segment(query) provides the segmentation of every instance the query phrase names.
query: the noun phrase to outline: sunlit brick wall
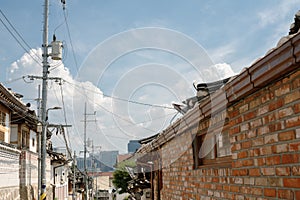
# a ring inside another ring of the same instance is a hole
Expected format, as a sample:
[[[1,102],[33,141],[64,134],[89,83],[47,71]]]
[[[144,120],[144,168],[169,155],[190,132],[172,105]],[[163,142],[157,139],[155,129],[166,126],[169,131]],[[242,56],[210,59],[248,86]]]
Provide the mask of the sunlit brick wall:
[[[195,168],[193,160],[192,139],[192,134],[196,134],[197,130],[189,129],[175,139],[164,144],[161,148],[161,156],[163,165],[162,174],[163,187],[161,191],[161,199],[237,199],[295,199],[300,198],[300,80],[300,71],[296,70],[289,75],[270,84],[248,95],[244,98],[228,106],[227,111],[229,122],[228,130],[229,129],[232,157],[232,161],[230,166],[215,165],[205,165]],[[182,148],[188,147],[186,151],[179,156],[178,155]]]
[[[258,196],[292,199],[297,197],[300,198],[300,108],[300,72],[299,70],[287,77],[275,83],[265,87],[229,108],[230,124],[230,131],[232,146],[232,175],[235,181],[239,179],[237,186],[236,192],[249,196],[260,197]]]

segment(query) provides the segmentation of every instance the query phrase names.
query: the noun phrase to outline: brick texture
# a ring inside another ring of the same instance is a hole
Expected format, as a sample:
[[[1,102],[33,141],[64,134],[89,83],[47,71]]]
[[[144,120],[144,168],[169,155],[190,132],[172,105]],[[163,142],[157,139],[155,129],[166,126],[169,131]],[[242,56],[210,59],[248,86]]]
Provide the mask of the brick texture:
[[[227,128],[230,138],[232,156],[231,165],[224,165],[212,164],[195,167],[193,147],[192,145],[193,135],[205,130],[204,121],[208,119],[201,117],[198,127],[190,129],[174,139],[162,145],[160,152],[162,163],[162,187],[160,190],[160,198],[165,200],[202,199],[241,199],[245,200],[249,199],[300,199],[300,114],[299,110],[300,98],[299,90],[300,76],[300,71],[298,70],[291,75],[266,86],[235,103],[228,106],[226,112],[230,122]],[[214,126],[214,122],[206,123],[206,125]],[[213,127],[208,131],[214,131]],[[157,193],[154,198],[157,199]]]
[[[209,97],[202,99],[200,103],[163,131],[153,140],[139,149],[138,153],[150,153],[156,168],[152,187],[154,200],[224,200],[228,199],[243,200],[270,200],[281,199],[300,200],[300,55],[300,34],[296,34],[283,44],[275,49],[246,69],[220,89]],[[221,131],[224,135],[223,139],[229,143],[230,147],[225,149],[232,154],[224,159],[211,150],[219,147],[221,152],[223,142],[214,141],[214,137]],[[208,138],[209,144],[202,142],[205,134]],[[213,108],[213,100],[218,101]],[[195,135],[198,142],[194,142]],[[224,91],[224,96],[220,91]],[[225,102],[224,107],[221,102]],[[222,118],[226,123],[222,123]]]

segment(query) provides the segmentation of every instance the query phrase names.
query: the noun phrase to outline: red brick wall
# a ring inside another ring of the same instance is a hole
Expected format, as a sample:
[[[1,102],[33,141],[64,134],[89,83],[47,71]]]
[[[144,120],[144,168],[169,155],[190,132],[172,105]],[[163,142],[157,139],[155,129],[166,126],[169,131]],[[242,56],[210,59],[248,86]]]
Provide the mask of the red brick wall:
[[[300,167],[300,116],[299,112],[300,98],[300,72],[299,70],[287,77],[260,90],[234,105],[227,110],[230,118],[230,131],[232,146],[232,176],[241,183],[237,185],[237,192],[247,196],[257,197],[262,196],[267,197],[292,199],[298,197],[300,200],[300,175],[299,171]]]
[[[229,130],[232,154],[232,166],[212,165],[206,165],[195,168],[193,159],[192,136],[201,127],[201,123],[195,128],[186,129],[185,133],[166,143],[161,148],[161,161],[163,166],[162,175],[163,187],[161,191],[161,199],[165,200],[188,199],[300,199],[300,81],[300,71],[296,70],[288,76],[264,87],[233,104],[227,108],[227,112],[229,119]]]

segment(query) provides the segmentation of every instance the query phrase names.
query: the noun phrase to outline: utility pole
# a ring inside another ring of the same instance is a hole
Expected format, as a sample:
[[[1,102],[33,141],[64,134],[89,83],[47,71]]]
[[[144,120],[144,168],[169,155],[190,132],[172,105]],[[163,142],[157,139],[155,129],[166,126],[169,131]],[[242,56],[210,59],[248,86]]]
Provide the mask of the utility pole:
[[[96,121],[94,120],[87,120],[87,115],[95,115],[95,111],[93,114],[87,114],[86,106],[86,102],[85,101],[84,116],[84,122],[83,120],[84,124],[84,168],[85,174],[84,178],[85,186],[85,199],[83,200],[88,200],[88,182],[87,165],[86,161],[87,145],[86,134],[87,122],[90,121]]]
[[[92,199],[94,199],[94,179],[95,165],[94,150],[94,143],[92,140],[92,171],[93,169],[92,174]]]
[[[75,193],[76,187],[76,183],[75,185],[76,181],[75,182],[76,178],[76,167],[75,169],[76,161],[76,153],[74,150],[74,156],[73,171],[73,200],[75,200],[76,196],[76,191]]]
[[[44,11],[44,18],[43,39],[43,55],[42,53],[43,61],[43,75],[42,80],[43,78],[42,85],[42,103],[41,107],[42,117],[42,125],[41,146],[41,189],[40,200],[42,200],[46,199],[46,183],[47,185],[46,178],[46,128],[47,130],[46,123],[46,118],[47,96],[47,90],[48,82],[47,82],[49,70],[48,72],[49,65],[48,62],[48,19],[49,5],[49,1],[45,0]]]
[[[49,4],[49,0],[44,0],[44,15],[43,36],[43,42],[42,47],[43,51],[42,56],[43,60],[42,62],[43,68],[42,77],[42,91],[41,114],[41,122],[42,126],[41,143],[41,167],[40,171],[41,177],[40,176],[41,185],[40,200],[45,200],[47,195],[46,192],[46,187],[47,183],[46,176],[46,158],[47,154],[46,149],[46,142],[47,136],[46,138],[47,128],[47,95],[48,79],[61,79],[56,77],[52,78],[48,78],[49,70],[48,55],[49,57],[48,48],[48,26]],[[51,55],[53,60],[61,60],[62,52],[62,44],[61,42],[54,39],[55,40],[51,43],[52,51]],[[33,78],[39,78],[41,77],[30,76]],[[62,1],[63,4],[65,4],[65,1]]]
[[[87,170],[86,155],[87,150],[86,143],[86,122],[87,124],[86,120],[87,121],[86,117],[87,119],[86,108],[86,104],[85,102],[84,117],[84,167],[85,175],[84,179],[85,185],[85,199],[83,200],[87,200],[88,195],[88,191],[87,176]]]
[[[38,152],[38,186],[37,195],[37,199],[39,199],[39,197],[41,190],[41,132],[37,131],[37,136]],[[38,111],[37,115],[39,116],[37,116],[39,121],[41,121],[41,108],[40,110],[41,105],[40,90],[40,85],[38,85],[38,91],[37,108],[37,113]]]

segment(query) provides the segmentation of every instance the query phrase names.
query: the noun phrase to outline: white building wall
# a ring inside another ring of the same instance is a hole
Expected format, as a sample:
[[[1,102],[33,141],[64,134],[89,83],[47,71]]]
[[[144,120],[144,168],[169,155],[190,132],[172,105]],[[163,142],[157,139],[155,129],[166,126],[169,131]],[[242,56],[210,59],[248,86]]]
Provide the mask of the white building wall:
[[[0,181],[0,188],[9,187],[19,186],[19,169],[20,171],[19,165],[19,161],[20,151],[16,149],[0,144],[0,172],[1,176]]]
[[[66,165],[62,165],[64,166],[59,166],[53,167],[54,175],[54,179],[53,177],[55,188],[55,192],[54,197],[58,200],[67,200],[69,196],[68,191],[68,166]]]
[[[20,163],[21,161],[20,181],[21,185],[27,186],[30,185],[34,185],[38,184],[38,155],[35,153],[30,152],[25,150],[23,150],[21,154],[21,158]]]
[[[37,152],[37,143],[38,145],[37,141],[38,143],[37,139],[36,134],[34,131],[30,130],[30,135],[29,150],[32,152]]]

